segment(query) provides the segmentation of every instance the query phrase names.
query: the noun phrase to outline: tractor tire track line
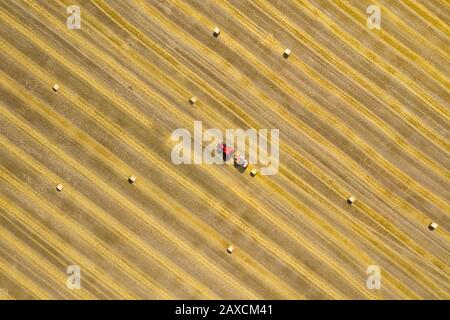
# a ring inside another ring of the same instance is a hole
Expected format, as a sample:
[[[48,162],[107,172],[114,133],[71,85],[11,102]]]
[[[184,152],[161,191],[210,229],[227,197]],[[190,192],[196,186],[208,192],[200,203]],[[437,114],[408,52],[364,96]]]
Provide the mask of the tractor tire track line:
[[[440,6],[445,8],[448,11],[450,11],[450,7],[449,7],[447,2],[445,1],[447,0],[436,0],[436,2],[440,4]],[[435,16],[435,11],[429,13],[433,16]],[[442,20],[440,19],[438,18],[438,20]],[[428,8],[427,9],[428,11]]]

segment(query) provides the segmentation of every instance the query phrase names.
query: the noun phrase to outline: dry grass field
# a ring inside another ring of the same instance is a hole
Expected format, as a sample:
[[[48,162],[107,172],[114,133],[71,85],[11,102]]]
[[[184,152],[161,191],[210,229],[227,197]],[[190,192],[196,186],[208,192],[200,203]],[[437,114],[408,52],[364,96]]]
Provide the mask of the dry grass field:
[[[450,95],[450,2],[446,0],[275,0],[156,0],[136,1],[8,0],[0,1],[0,299],[450,299]],[[242,174],[229,165],[176,165],[171,162],[172,132],[179,127],[192,131],[194,121],[202,121],[204,128],[280,129],[280,167],[277,175],[251,177],[248,170]],[[66,8],[73,4],[81,6],[81,30],[68,30]],[[366,9],[371,3],[381,7],[381,29],[368,30]],[[81,289],[68,289],[66,268],[72,264],[81,267]],[[370,264],[381,268],[381,289],[370,290],[366,284]],[[432,221],[440,226],[433,232],[427,228]],[[352,206],[345,202],[350,195],[357,199]],[[219,38],[212,35],[215,26],[221,29]],[[293,52],[287,59],[282,56],[287,47]],[[138,179],[132,185],[126,180],[132,175]],[[192,96],[199,98],[194,106],[188,102]],[[230,243],[235,249],[232,254],[226,252]],[[60,193],[55,188],[60,183],[64,188]]]

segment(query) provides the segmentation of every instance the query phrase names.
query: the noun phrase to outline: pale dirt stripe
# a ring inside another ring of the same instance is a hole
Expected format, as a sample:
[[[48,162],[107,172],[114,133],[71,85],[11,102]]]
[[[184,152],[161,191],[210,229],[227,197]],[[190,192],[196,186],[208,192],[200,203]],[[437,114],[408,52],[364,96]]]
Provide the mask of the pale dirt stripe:
[[[1,293],[0,291],[0,301],[17,300],[13,297],[8,293]]]

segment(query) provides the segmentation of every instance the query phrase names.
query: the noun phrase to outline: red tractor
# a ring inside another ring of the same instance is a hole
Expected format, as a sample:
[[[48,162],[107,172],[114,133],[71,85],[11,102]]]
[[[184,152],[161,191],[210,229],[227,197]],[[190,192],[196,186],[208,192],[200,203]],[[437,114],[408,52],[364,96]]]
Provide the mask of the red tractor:
[[[235,151],[232,147],[227,147],[225,143],[219,143],[217,147],[217,151],[220,155],[220,152],[223,156],[223,160],[225,161],[228,161],[233,155]]]
[[[217,147],[217,152],[222,154],[223,156],[223,161],[228,161],[234,154],[234,165],[238,170],[242,172],[245,171],[248,166],[248,162],[245,158],[245,157],[235,152],[234,148],[226,146],[226,144],[224,143],[220,143]]]

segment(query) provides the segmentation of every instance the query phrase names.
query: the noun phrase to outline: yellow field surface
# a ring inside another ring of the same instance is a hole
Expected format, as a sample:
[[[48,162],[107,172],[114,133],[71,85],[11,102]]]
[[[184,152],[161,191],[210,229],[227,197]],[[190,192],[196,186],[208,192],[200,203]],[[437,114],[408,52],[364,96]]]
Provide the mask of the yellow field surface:
[[[446,0],[273,0],[149,0],[145,1],[61,0],[0,1],[0,299],[450,299],[450,2]],[[202,121],[204,129],[280,129],[280,165],[278,174],[250,176],[250,169],[241,173],[231,165],[175,165],[171,160],[173,130],[184,128],[193,133],[195,121]],[[366,7],[375,4],[381,9],[381,29],[368,29]],[[69,5],[80,6],[81,29],[70,30],[66,25]],[[67,288],[67,267],[74,265],[81,269],[81,289]],[[367,288],[368,267],[376,265],[381,269],[381,289]],[[432,221],[440,226],[432,232],[428,227]],[[222,31],[217,38],[212,35],[216,26]],[[351,195],[357,200],[350,206],[346,201]],[[286,48],[291,51],[290,57],[282,57]],[[133,185],[127,181],[130,176],[137,177]],[[226,251],[229,244],[235,248],[231,254]]]

